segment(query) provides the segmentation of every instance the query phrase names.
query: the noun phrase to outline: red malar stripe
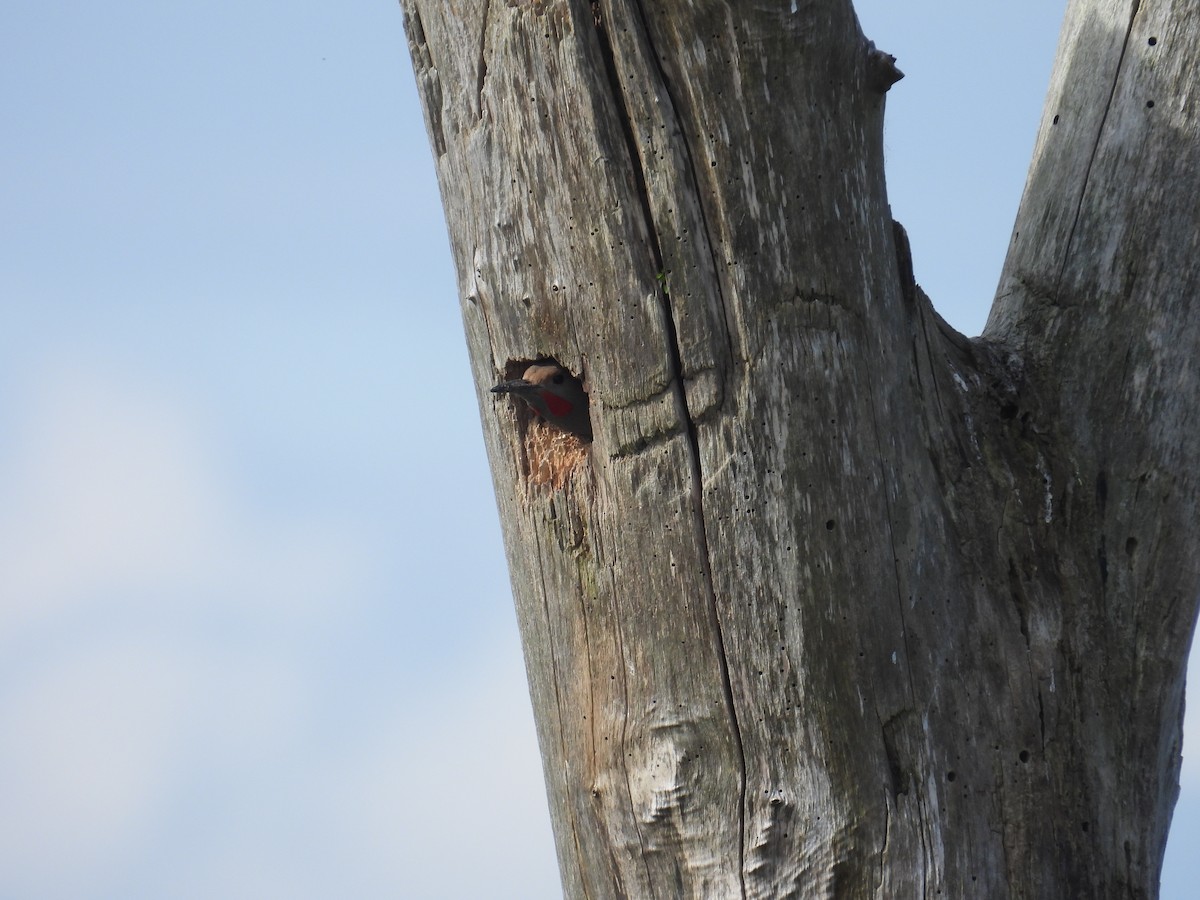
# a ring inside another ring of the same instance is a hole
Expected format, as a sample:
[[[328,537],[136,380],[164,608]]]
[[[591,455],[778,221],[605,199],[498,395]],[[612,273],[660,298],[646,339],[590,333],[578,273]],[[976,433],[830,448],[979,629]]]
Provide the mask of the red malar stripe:
[[[557,417],[564,417],[570,414],[573,407],[570,402],[548,391],[542,391],[541,395],[550,413]]]

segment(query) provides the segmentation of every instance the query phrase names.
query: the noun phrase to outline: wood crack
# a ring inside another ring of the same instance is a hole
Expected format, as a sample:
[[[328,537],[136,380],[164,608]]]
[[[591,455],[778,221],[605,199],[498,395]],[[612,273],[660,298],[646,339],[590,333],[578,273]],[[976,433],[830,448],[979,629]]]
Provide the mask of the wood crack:
[[[900,568],[900,561],[896,550],[894,513],[892,501],[888,488],[892,481],[888,476],[884,461],[889,458],[882,441],[876,402],[872,399],[870,404],[873,439],[877,450],[876,457],[879,461],[879,474],[887,518],[886,522],[890,553],[893,559],[893,577],[901,630],[905,653],[903,663],[907,679],[910,704],[915,705],[917,693],[913,679],[906,618],[905,613],[905,599]]]
[[[559,663],[554,650],[556,642],[549,640],[549,655],[551,670],[553,674],[553,683],[558,726],[558,735],[562,754],[566,752],[567,738],[564,729],[565,704],[560,688],[561,681]],[[549,606],[549,589],[545,579],[545,570],[541,569],[541,586],[542,608],[547,636],[551,635],[553,628]],[[575,845],[577,860],[583,860],[582,848],[579,843],[580,830],[576,821],[571,822],[571,832]],[[572,804],[564,804],[565,813],[574,820],[577,816]],[[535,533],[538,557],[542,552],[540,537]],[[569,793],[569,786],[563,784],[563,789]]]
[[[405,32],[408,36],[410,51],[413,60],[418,90],[424,95],[423,105],[435,155],[439,160],[446,154],[447,148],[443,122],[442,104],[443,100],[439,73],[432,57],[432,49],[427,40],[422,19],[416,1],[403,4],[404,24]]]
[[[628,807],[631,812],[631,818],[638,840],[640,851],[639,857],[642,862],[647,885],[653,885],[653,879],[650,872],[646,844],[639,818],[634,812],[634,803],[632,786],[630,782],[626,755],[623,751],[628,721],[629,699],[626,672],[628,667],[620,625],[623,620],[616,607],[616,600],[618,593],[615,570],[611,566],[609,572],[612,583],[615,627],[614,634],[617,644],[617,656],[622,662],[622,671],[620,677],[622,696],[622,715],[620,721],[620,734],[615,736],[617,741],[617,755],[621,762]],[[619,868],[614,864],[614,878],[618,892],[624,894],[619,878]]]
[[[872,893],[877,897],[882,897],[887,867],[886,864],[890,836],[891,814],[891,805],[886,803],[884,813],[884,841],[880,851],[880,858],[878,878],[875,889]]]
[[[1124,61],[1141,0],[1132,0],[1132,6],[1111,86],[1097,130],[1096,135],[1083,175],[1078,202],[1064,249],[1054,293],[1055,297],[1061,294],[1062,282],[1070,256],[1075,234],[1081,215],[1093,166],[1103,138],[1106,125],[1120,79]]]
[[[736,358],[733,348],[733,326],[722,286],[721,274],[722,268],[718,263],[717,254],[708,218],[704,211],[703,193],[700,189],[700,175],[695,162],[695,155],[688,137],[688,130],[680,126],[679,135],[687,165],[687,172],[690,186],[696,197],[699,214],[699,222],[713,275],[713,285],[722,315],[727,355],[731,361]],[[641,0],[632,0],[632,4],[637,13],[647,44],[651,49],[650,60],[661,84],[675,122],[682,124],[678,105],[671,90],[670,81],[661,64],[659,54],[654,51],[647,17]]]
[[[668,363],[671,372],[675,406],[685,431],[689,456],[693,520],[700,551],[707,609],[716,644],[716,652],[723,695],[739,760],[738,845],[738,876],[741,896],[745,899],[745,849],[747,773],[745,750],[735,704],[726,645],[717,605],[715,585],[711,562],[712,557],[703,509],[703,480],[697,427],[688,407],[679,337],[669,294],[660,284],[656,292],[661,307]],[[663,271],[663,253],[644,170],[642,165],[628,105],[616,66],[614,45],[605,23],[604,8],[599,0],[592,0],[594,23],[605,70],[626,146],[629,162],[657,271]],[[636,1],[634,5],[645,31],[645,13]]]
[[[476,112],[478,119],[483,120],[483,93],[488,70],[487,61],[487,40],[489,28],[492,0],[486,0],[479,42],[476,71],[476,95],[477,105]]]

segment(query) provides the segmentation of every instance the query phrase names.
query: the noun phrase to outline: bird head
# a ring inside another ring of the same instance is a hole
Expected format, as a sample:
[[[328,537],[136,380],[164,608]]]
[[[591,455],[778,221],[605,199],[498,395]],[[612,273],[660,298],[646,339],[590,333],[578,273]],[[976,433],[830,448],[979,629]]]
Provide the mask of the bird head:
[[[592,439],[588,396],[580,380],[559,365],[552,363],[529,365],[521,378],[503,382],[490,389],[494,393],[507,393],[520,398],[541,417],[552,425],[587,440]]]

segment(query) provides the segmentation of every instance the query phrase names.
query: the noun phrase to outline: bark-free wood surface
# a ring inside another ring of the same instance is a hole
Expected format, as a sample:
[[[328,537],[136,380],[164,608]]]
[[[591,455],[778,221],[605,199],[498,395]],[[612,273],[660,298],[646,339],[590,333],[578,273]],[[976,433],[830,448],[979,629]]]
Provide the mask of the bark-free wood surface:
[[[913,280],[906,239],[887,208],[881,141],[884,94],[899,72],[861,33],[849,2],[401,0],[441,184],[521,628],[567,897],[1153,897],[1177,785],[1184,665],[1200,591],[1196,488],[1200,251],[1199,15],[1193,3],[1078,0],[1070,6],[1031,174],[993,313],[984,337],[969,342],[942,322]],[[551,357],[586,380],[595,442],[554,433],[487,389],[529,362]]]

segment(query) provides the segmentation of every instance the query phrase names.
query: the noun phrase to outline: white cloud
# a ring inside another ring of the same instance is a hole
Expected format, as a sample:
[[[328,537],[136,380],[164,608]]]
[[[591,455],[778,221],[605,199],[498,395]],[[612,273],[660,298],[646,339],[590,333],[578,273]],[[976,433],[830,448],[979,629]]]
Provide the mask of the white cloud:
[[[523,667],[515,655],[480,660],[451,684],[431,680],[418,709],[409,708],[392,716],[390,729],[357,753],[346,755],[330,783],[331,820],[352,823],[352,828],[336,837],[340,851],[353,861],[348,870],[374,874],[355,895],[436,898],[487,897],[492,900],[552,900],[561,894],[542,773]]]
[[[0,692],[0,769],[0,896],[83,897],[104,894],[103,885],[146,863],[146,856],[169,828],[184,796],[202,781],[268,765],[297,734],[303,687],[289,666],[247,655],[217,661],[200,649],[156,632],[69,641],[51,658],[22,666],[21,678]]]
[[[117,377],[109,368],[59,365],[33,376],[31,414],[14,425],[6,476],[0,484],[0,639],[18,629],[77,615],[87,606],[190,604],[211,608],[236,603],[241,615],[278,614],[284,603],[293,620],[333,612],[335,602],[359,587],[369,571],[360,537],[319,522],[269,518],[244,508],[209,450],[210,440],[198,424],[201,418],[175,398],[139,381]]]
[[[125,645],[76,648],[71,655],[23,673],[23,684],[7,686],[0,709],[0,795],[5,798],[0,824],[0,890],[5,896],[78,896],[90,881],[109,875],[127,859],[154,824],[157,808],[170,786],[172,761],[188,709],[184,700],[191,674],[185,665],[167,655]]]
[[[357,536],[343,526],[269,516],[245,507],[215,464],[193,416],[175,399],[141,382],[115,377],[111,368],[65,365],[25,379],[27,416],[3,424],[9,435],[0,476],[0,871],[0,896],[79,897],[103,894],[107,878],[129,878],[168,837],[163,832],[201,782],[226,782],[272,764],[309,714],[312,672],[304,669],[302,641],[355,603],[371,570]]]
[[[205,489],[196,441],[178,411],[163,402],[109,383],[103,373],[76,371],[58,372],[34,383],[31,415],[14,425],[8,477],[0,488],[5,502],[0,517],[0,546],[4,547],[0,570],[0,630],[7,630],[19,621],[51,615],[102,585],[125,587],[160,583],[184,567],[196,565],[215,528],[215,500]]]

